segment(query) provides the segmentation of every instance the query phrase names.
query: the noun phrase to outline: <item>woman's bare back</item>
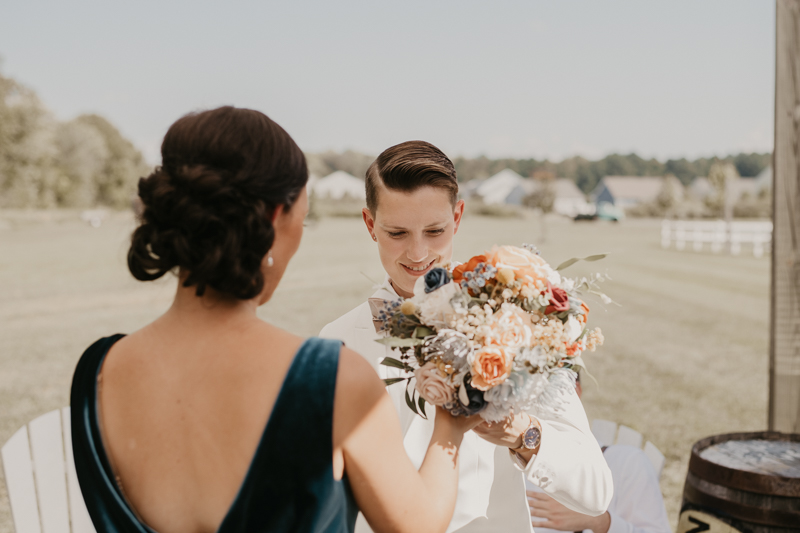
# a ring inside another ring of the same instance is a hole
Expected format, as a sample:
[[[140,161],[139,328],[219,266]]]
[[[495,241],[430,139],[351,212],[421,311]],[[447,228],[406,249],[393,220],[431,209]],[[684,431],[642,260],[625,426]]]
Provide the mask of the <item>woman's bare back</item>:
[[[169,313],[145,328],[118,341],[109,352],[99,376],[98,391],[99,414],[103,443],[124,494],[142,521],[159,532],[184,531],[216,531],[234,500],[246,474],[293,358],[303,340],[254,318],[219,317],[208,323],[177,319]]]

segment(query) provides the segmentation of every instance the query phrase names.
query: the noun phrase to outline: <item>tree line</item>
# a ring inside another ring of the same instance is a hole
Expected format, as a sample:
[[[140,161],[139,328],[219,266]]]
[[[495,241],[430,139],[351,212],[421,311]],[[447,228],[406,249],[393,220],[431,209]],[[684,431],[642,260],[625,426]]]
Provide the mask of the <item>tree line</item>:
[[[86,114],[69,121],[59,121],[45,108],[33,90],[0,73],[0,208],[90,207],[100,205],[121,208],[131,205],[138,179],[148,173],[148,168],[139,150],[103,117],[93,114]]]
[[[565,159],[559,162],[536,159],[517,159],[509,158],[491,159],[483,156],[475,158],[455,157],[453,161],[459,180],[465,182],[475,179],[484,179],[508,167],[524,177],[533,177],[538,173],[548,173],[558,177],[572,179],[585,193],[590,193],[604,176],[614,175],[631,176],[659,176],[674,175],[686,186],[699,176],[707,176],[715,163],[732,163],[741,177],[754,177],[771,164],[771,153],[741,153],[736,155],[689,160],[684,158],[661,161],[653,158],[645,159],[635,154],[612,154],[594,161],[578,156]],[[307,154],[310,172],[321,177],[337,170],[344,170],[362,179],[368,166],[374,160],[374,156],[352,151],[341,152],[331,152]]]
[[[66,122],[58,121],[43,105],[33,90],[0,73],[0,208],[86,207],[100,205],[119,208],[130,206],[138,179],[149,171],[140,151],[103,117],[88,113]],[[674,175],[684,184],[689,184],[696,176],[707,176],[714,162],[731,163],[742,177],[754,177],[770,164],[771,153],[742,153],[719,158],[671,159],[663,162],[655,159],[644,159],[635,154],[612,154],[595,161],[577,156],[554,162],[546,159],[476,158],[457,157],[453,160],[460,182],[486,178],[508,167],[526,178],[543,173],[574,180],[580,189],[587,193],[591,192],[603,176],[611,175],[654,176]],[[310,172],[321,177],[337,170],[342,170],[362,178],[375,156],[354,151],[306,153]]]

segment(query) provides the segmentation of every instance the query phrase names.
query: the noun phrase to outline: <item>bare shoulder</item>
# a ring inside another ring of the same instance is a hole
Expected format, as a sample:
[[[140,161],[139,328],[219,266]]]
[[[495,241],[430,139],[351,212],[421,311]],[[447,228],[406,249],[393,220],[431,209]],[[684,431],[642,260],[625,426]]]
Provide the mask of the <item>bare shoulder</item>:
[[[355,435],[363,432],[355,431],[360,427],[375,427],[381,420],[390,419],[394,412],[383,384],[370,364],[358,353],[342,345],[340,354],[334,405],[334,430],[333,434],[335,447],[340,445]]]
[[[340,388],[344,390],[356,392],[360,396],[376,396],[384,393],[384,384],[378,377],[372,365],[368,362],[359,354],[353,350],[343,345],[341,349],[339,363],[339,368],[337,380],[338,384],[337,389]]]

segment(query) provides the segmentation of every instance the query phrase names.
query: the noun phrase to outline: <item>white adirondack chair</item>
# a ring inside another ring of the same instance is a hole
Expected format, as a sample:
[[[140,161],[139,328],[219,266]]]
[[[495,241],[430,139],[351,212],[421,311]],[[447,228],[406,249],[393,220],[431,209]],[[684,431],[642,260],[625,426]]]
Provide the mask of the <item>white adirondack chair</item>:
[[[600,446],[609,446],[615,444],[629,445],[637,448],[641,448],[643,440],[642,434],[633,429],[624,425],[619,425],[612,421],[596,419],[592,422],[591,429]],[[662,472],[665,460],[664,456],[652,442],[647,441],[643,450],[653,466],[659,479]]]
[[[14,525],[15,533],[96,533],[87,511],[77,479],[72,450],[70,408],[66,407],[42,415],[17,431],[2,448],[2,461]]]

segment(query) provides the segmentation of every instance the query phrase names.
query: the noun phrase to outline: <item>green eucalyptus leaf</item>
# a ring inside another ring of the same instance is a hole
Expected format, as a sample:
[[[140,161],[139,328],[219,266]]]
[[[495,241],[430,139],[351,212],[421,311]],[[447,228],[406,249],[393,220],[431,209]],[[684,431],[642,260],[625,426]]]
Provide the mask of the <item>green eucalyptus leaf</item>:
[[[384,357],[380,362],[381,365],[402,369],[406,369],[407,365],[401,361],[397,359],[389,357]]]
[[[419,326],[415,328],[412,337],[418,339],[422,339],[429,336],[434,335],[435,332],[430,328],[425,326]]]
[[[602,254],[596,254],[581,258],[572,258],[565,261],[558,265],[555,270],[559,271],[565,269],[574,264],[580,261],[584,261],[591,262],[598,261],[608,256],[607,252]]]
[[[377,339],[375,341],[391,348],[403,348],[412,347],[423,344],[424,342],[422,339],[414,338],[385,337]]]
[[[385,378],[387,379],[383,379],[385,386],[389,386],[394,384],[405,380],[409,378]]]
[[[427,417],[425,409],[425,400],[421,395],[418,399],[418,403],[420,414],[423,418],[427,420]]]
[[[406,402],[409,407],[414,413],[419,415],[419,413],[416,406],[408,392],[408,388],[406,388],[405,394],[405,398]]]

